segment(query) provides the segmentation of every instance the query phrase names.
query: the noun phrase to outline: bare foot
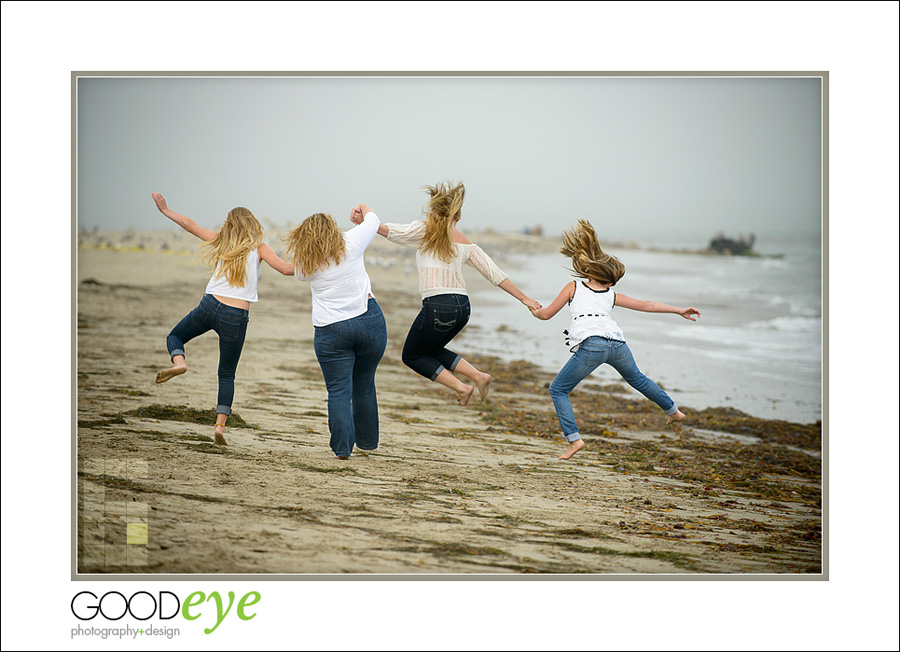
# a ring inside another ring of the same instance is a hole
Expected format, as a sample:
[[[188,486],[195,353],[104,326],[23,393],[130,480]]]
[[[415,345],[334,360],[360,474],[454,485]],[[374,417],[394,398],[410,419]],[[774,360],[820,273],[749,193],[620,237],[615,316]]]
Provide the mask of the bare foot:
[[[168,369],[160,371],[156,376],[155,383],[163,383],[172,378],[187,372],[187,366],[180,366],[176,365]]]
[[[333,456],[337,459],[343,460],[347,460],[350,459],[350,456],[340,456],[336,454]]]
[[[217,424],[215,428],[215,444],[218,445],[226,446],[227,442],[223,436],[224,430],[224,426]]]
[[[679,410],[674,414],[668,416],[666,423],[668,425],[676,421],[680,421],[685,419],[685,415]]]
[[[457,399],[459,404],[464,407],[467,405],[475,389],[476,388],[468,385],[464,385],[466,389],[461,392],[457,392]]]
[[[483,373],[481,382],[476,381],[476,385],[479,392],[480,400],[485,403],[491,390],[492,376],[486,373]]]
[[[569,443],[569,444],[566,450],[558,459],[565,460],[570,459],[574,455],[581,450],[586,446],[583,440],[579,439]]]

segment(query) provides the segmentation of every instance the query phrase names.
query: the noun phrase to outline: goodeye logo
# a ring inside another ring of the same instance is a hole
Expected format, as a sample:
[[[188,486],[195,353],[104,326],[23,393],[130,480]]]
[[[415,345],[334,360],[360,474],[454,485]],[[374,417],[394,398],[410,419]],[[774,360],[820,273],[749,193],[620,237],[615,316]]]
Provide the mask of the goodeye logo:
[[[227,606],[218,591],[212,591],[208,595],[201,591],[191,592],[183,602],[171,591],[159,591],[155,596],[147,591],[138,591],[129,596],[117,591],[109,591],[98,597],[93,591],[81,591],[74,596],[71,603],[71,610],[74,616],[82,621],[91,621],[98,617],[110,621],[118,621],[128,616],[143,623],[156,616],[160,621],[171,621],[179,616],[187,621],[195,621],[208,614],[205,620],[213,626],[202,629],[207,635],[216,631],[233,609],[237,619],[245,621],[252,620],[257,614],[251,608],[261,600],[261,594],[256,591],[247,592],[235,603],[236,594],[232,591],[228,592]],[[139,635],[164,636],[168,638],[181,634],[179,630],[168,627],[168,623],[164,628],[140,624],[140,629],[134,629],[130,626],[113,628],[77,627],[72,629],[72,637],[86,635],[123,638],[127,636],[133,638]]]

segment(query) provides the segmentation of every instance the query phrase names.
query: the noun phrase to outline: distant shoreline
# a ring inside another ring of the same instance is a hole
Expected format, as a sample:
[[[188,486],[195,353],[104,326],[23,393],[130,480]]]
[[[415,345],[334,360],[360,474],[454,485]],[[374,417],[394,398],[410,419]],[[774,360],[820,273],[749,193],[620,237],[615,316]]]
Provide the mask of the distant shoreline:
[[[105,249],[136,251],[146,250],[151,251],[193,251],[197,245],[196,238],[179,230],[160,229],[150,230],[125,229],[118,230],[81,229],[78,233],[78,246]],[[502,255],[514,255],[524,253],[557,253],[560,246],[562,236],[528,235],[518,232],[504,232],[487,229],[468,231],[473,239],[488,246],[497,248]],[[634,240],[601,240],[601,246],[610,251],[621,250],[633,250],[661,253],[721,256],[710,248],[663,247],[641,244]],[[283,229],[268,228],[266,240],[276,251],[283,246],[281,238],[287,231]],[[733,255],[770,258],[782,258],[785,254],[766,254],[753,251],[749,253]]]

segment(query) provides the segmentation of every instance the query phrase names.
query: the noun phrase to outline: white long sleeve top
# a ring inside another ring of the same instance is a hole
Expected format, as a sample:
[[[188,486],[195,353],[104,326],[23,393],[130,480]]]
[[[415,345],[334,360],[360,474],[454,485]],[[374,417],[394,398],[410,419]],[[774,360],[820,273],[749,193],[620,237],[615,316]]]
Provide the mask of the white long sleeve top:
[[[310,282],[312,298],[312,322],[314,326],[324,326],[365,314],[368,309],[368,299],[372,294],[371,282],[364,265],[364,252],[374,238],[381,223],[375,212],[368,212],[364,217],[363,222],[343,234],[346,256],[339,264],[334,264],[307,277],[302,275],[299,269],[295,272],[298,280]]]
[[[416,256],[418,272],[419,291],[423,299],[441,294],[467,294],[461,265],[466,264],[478,271],[482,276],[496,286],[509,278],[477,244],[454,243],[455,254],[451,262],[446,263],[430,253],[423,252],[419,247],[425,235],[425,221],[418,220],[407,224],[386,223],[388,230],[387,239],[398,244],[418,247]]]

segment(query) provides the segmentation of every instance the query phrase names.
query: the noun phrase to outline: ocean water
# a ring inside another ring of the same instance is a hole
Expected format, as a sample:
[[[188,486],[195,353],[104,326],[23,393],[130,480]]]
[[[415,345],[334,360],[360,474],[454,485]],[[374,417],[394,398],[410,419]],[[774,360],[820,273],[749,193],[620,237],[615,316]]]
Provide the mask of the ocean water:
[[[675,249],[698,249],[697,244],[664,243],[669,252],[649,249],[656,243],[643,241],[640,249],[607,249],[626,265],[626,274],[614,290],[637,299],[653,300],[679,307],[694,306],[702,313],[696,323],[673,314],[644,313],[617,307],[612,314],[622,328],[639,368],[668,392],[680,407],[698,409],[717,406],[731,406],[755,416],[810,423],[822,418],[822,273],[821,244],[817,238],[759,239],[755,246],[763,257],[730,257],[671,252]],[[489,288],[470,293],[474,311],[469,325],[457,339],[459,349],[511,359],[525,359],[555,373],[571,356],[564,344],[562,331],[570,325],[567,305],[552,320],[540,321],[504,292]],[[507,259],[505,267],[515,284],[546,306],[572,278],[562,255],[530,255]],[[616,371],[604,364],[588,379],[603,383],[621,380]]]

